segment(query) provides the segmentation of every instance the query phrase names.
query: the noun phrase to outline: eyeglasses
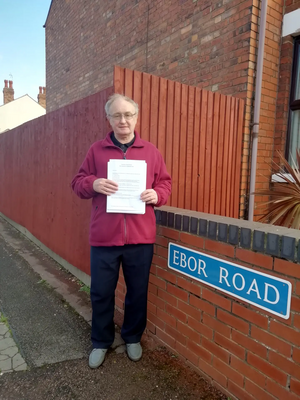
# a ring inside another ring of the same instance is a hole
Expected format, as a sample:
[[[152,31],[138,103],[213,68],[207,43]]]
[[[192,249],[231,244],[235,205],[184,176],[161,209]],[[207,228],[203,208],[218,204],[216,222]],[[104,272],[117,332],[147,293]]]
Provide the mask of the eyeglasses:
[[[132,119],[136,114],[136,113],[133,114],[129,112],[125,112],[127,113],[118,113],[111,115],[107,115],[114,120],[119,121],[121,121],[123,116],[126,121],[127,121]]]

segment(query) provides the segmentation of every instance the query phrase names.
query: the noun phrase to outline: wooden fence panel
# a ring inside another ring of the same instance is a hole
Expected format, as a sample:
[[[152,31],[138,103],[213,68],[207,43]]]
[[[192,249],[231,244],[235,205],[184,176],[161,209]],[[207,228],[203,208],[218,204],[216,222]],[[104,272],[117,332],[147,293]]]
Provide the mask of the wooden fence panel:
[[[159,78],[155,76],[151,76],[151,108],[150,129],[150,140],[156,147],[158,144],[158,118],[159,90]]]
[[[198,168],[199,162],[199,148],[200,142],[199,144],[200,118],[201,96],[201,90],[198,88],[196,88],[195,91],[194,115],[193,136],[193,153],[192,160],[193,158],[192,169],[192,177],[191,200],[191,209],[194,210],[197,208],[198,202],[198,190],[199,172]]]
[[[167,80],[160,80],[159,91],[159,98],[158,102],[159,106],[158,111],[158,123],[157,132],[158,130],[157,146],[161,153],[165,160],[166,156],[166,139],[167,135],[166,128],[166,115],[167,109],[166,111],[167,101]],[[157,105],[153,104],[154,108]]]
[[[177,207],[181,208],[185,208],[185,202],[186,180],[186,159],[188,155],[186,153],[187,128],[187,113],[188,91],[188,85],[182,85],[181,96],[181,116],[179,136],[179,158],[178,160],[179,164],[178,187],[179,192],[178,195],[178,205]]]
[[[206,91],[151,75],[116,67],[113,87],[45,115],[0,135],[0,212],[26,228],[34,236],[61,257],[84,272],[89,273],[87,261],[89,257],[88,234],[90,215],[90,202],[82,201],[72,193],[70,183],[92,143],[104,137],[109,129],[105,115],[104,106],[110,94],[114,92],[124,93],[134,98],[139,104],[141,110],[138,125],[142,138],[149,140],[161,150],[174,184],[168,205],[238,218],[239,213],[239,189],[241,174],[241,158],[244,106],[243,100]]]
[[[115,67],[114,84],[114,91],[122,94],[131,95],[141,108],[137,126],[142,138],[149,140],[160,150],[166,162],[168,170],[172,174],[173,185],[172,194],[168,203],[172,206],[232,217],[239,217],[239,191],[241,175],[241,157],[244,107],[244,100],[202,90],[155,76],[126,69],[119,67]]]
[[[179,179],[179,164],[180,142],[180,131],[181,109],[181,89],[182,85],[175,81],[174,111],[173,115],[174,115],[173,140],[173,154],[171,174],[172,178],[172,192],[170,202],[171,200],[171,206],[176,207],[178,203],[179,183],[178,185]],[[178,162],[173,162],[175,158]]]
[[[5,132],[0,135],[0,211],[6,216],[24,227],[34,236],[54,252],[82,271],[89,274],[89,254],[88,235],[90,216],[90,201],[82,201],[72,192],[71,185],[72,178],[78,170],[91,144],[105,136],[108,130],[104,109],[104,104],[114,89],[110,88],[101,92],[28,122],[10,131]]]
[[[195,87],[189,86],[188,89],[187,115],[187,129],[186,152],[187,155],[186,160],[186,174],[185,183],[186,181],[185,200],[184,207],[187,209],[191,209],[191,195],[193,183],[193,177],[192,173],[193,165],[193,150],[194,134],[193,130],[194,122],[194,114],[195,92]]]
[[[205,152],[206,146],[206,137],[207,115],[207,111],[208,107],[207,103],[208,99],[208,91],[202,91],[202,96],[200,116],[200,129],[199,134],[200,138],[199,140],[200,144],[199,151],[199,171],[198,194],[198,202],[197,209],[203,211],[204,209],[205,187],[204,189],[205,177],[205,165],[206,161],[205,157],[206,151]]]
[[[151,110],[151,75],[147,74],[143,74],[143,81],[142,88],[143,86],[141,105],[142,103],[143,108],[142,113],[142,118],[140,118],[141,122],[141,131],[143,132],[144,138],[145,140],[149,141],[150,139],[150,132]]]
[[[225,192],[225,187],[223,187],[222,176],[223,169],[224,151],[225,124],[226,102],[226,96],[220,96],[220,111],[218,131],[218,144],[217,169],[216,192],[216,205],[215,214],[222,215],[221,213],[223,196],[223,189]]]
[[[168,81],[167,96],[167,107],[166,130],[167,133],[166,138],[166,156],[165,160],[166,162],[167,170],[170,171],[172,170],[173,150],[173,145],[174,135],[173,131],[174,115],[174,99],[175,83],[172,81]],[[171,199],[170,198],[169,204],[171,203]]]

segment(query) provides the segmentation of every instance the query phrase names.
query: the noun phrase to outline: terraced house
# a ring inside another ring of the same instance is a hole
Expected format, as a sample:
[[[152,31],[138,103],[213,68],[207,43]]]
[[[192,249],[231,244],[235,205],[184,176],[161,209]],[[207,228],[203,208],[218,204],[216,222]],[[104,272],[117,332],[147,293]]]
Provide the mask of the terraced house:
[[[252,146],[254,108],[257,101],[260,112],[255,190],[269,187],[270,178],[270,161],[276,157],[276,151],[284,152],[289,159],[290,153],[294,155],[299,143],[299,115],[300,99],[299,68],[300,0],[267,0],[266,15],[261,15],[262,1],[254,0],[243,1],[239,0],[165,0],[143,1],[123,0],[106,2],[99,0],[92,1],[63,1],[53,0],[45,23],[46,41],[47,111],[51,111],[102,90],[112,85],[114,65],[145,72],[211,91],[245,99],[245,119],[243,132],[241,194],[240,199],[240,217],[247,217],[249,196],[250,157]],[[255,88],[258,65],[262,66],[261,101]],[[263,46],[263,57],[258,58],[259,34],[264,18],[267,24],[261,41]],[[255,209],[262,199],[257,197]]]

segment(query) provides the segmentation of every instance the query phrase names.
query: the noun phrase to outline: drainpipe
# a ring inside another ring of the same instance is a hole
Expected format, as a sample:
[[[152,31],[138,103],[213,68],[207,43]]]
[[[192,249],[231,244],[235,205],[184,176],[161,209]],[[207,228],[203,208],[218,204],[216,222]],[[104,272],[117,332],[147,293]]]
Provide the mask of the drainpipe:
[[[256,80],[255,92],[254,113],[254,117],[252,135],[252,154],[251,159],[250,182],[250,188],[249,207],[248,220],[253,222],[254,206],[254,197],[256,174],[257,148],[259,129],[260,108],[261,102],[261,91],[262,81],[263,65],[264,53],[265,31],[266,27],[267,5],[267,0],[261,0],[261,6],[260,25],[259,34],[258,55],[257,59]]]

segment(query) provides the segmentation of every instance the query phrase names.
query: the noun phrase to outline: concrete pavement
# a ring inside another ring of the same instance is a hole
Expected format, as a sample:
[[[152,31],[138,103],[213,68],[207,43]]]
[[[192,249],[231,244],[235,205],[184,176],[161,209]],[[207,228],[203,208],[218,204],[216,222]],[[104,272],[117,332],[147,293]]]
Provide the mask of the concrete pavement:
[[[15,342],[12,337],[11,333],[7,324],[1,321],[5,320],[3,316],[2,316],[0,311],[0,376],[4,373],[16,371],[22,371],[27,369],[27,364],[24,359],[20,353],[18,348]]]
[[[228,398],[215,389],[204,379],[187,367],[183,363],[145,335],[143,339],[144,356],[140,362],[134,363],[128,359],[118,326],[114,344],[107,354],[104,364],[98,370],[90,370],[87,364],[88,356],[91,349],[90,334],[91,309],[89,295],[81,289],[80,282],[9,224],[0,217],[0,396],[0,400],[31,400],[66,399],[132,400],[136,399],[167,400],[179,399],[184,400],[222,400]],[[116,313],[116,322],[119,326],[123,318]]]

